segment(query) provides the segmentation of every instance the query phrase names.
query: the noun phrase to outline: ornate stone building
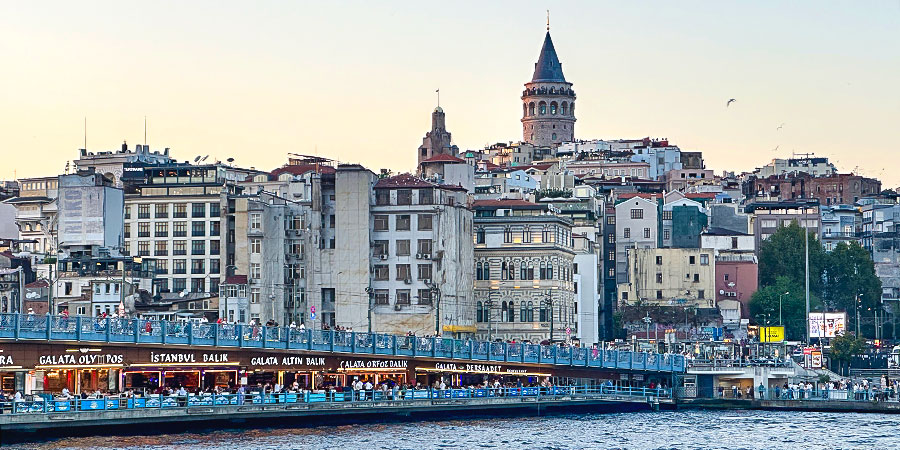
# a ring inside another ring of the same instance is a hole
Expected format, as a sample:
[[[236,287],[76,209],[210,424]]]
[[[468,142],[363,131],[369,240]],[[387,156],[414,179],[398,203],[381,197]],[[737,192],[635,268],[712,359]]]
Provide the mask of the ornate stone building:
[[[424,161],[439,155],[447,155],[455,157],[459,154],[458,146],[452,144],[451,137],[451,133],[447,131],[445,121],[445,114],[439,105],[432,113],[432,127],[431,131],[427,132],[423,139],[423,143],[418,150],[418,163],[420,164]]]
[[[573,140],[575,118],[574,111],[576,94],[572,89],[572,84],[566,81],[557,55],[550,36],[549,25],[531,82],[527,82],[521,98],[523,102],[523,141],[542,147],[555,147],[562,143]]]

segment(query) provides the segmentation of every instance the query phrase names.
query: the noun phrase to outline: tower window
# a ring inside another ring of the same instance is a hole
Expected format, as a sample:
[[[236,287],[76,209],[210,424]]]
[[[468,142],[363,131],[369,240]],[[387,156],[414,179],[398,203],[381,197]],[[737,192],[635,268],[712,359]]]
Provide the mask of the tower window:
[[[552,133],[552,140],[557,140],[557,135],[556,133]]]
[[[535,104],[536,103],[533,102],[529,103],[529,114],[530,116],[534,116],[535,114]]]
[[[557,113],[558,108],[558,104],[555,102],[551,102],[550,107],[550,111],[551,115],[556,115]]]
[[[546,115],[547,111],[547,104],[543,101],[539,103],[539,114],[542,115]]]
[[[568,103],[566,102],[562,102],[560,112],[561,115],[567,115],[568,105]]]

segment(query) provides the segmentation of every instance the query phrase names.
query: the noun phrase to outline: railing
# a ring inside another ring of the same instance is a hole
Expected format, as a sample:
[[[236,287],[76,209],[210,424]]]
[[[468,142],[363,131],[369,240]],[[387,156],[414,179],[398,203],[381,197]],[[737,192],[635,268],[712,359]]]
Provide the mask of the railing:
[[[717,393],[717,397],[728,399],[752,399],[775,400],[804,402],[808,401],[827,402],[833,401],[844,402],[850,401],[861,402],[890,402],[895,403],[899,401],[896,390],[892,388],[885,389],[875,388],[860,388],[839,390],[835,389],[809,389],[793,387],[786,389],[780,387],[762,388],[757,387],[750,396],[740,390],[726,389]]]
[[[717,370],[733,368],[764,367],[778,367],[789,368],[793,366],[790,360],[780,359],[693,359],[687,359],[687,367],[693,370],[708,370],[712,371]]]
[[[53,397],[48,394],[34,395],[32,400],[17,400],[0,404],[3,413],[15,414],[77,413],[82,411],[179,408],[196,407],[235,407],[251,404],[265,404],[328,403],[350,407],[364,407],[375,402],[393,402],[394,406],[412,405],[419,402],[432,402],[444,400],[470,400],[486,398],[576,400],[624,400],[652,402],[671,398],[671,390],[658,388],[637,388],[606,386],[557,386],[553,387],[519,387],[451,389],[402,389],[349,391],[313,391],[271,394],[258,392],[230,394],[208,394],[129,396],[109,396],[85,399]]]
[[[286,327],[270,327],[254,325],[177,322],[144,319],[75,317],[26,314],[0,314],[0,339],[55,341],[53,340],[146,344],[160,344],[302,350],[337,353],[413,356],[467,360],[551,364],[563,366],[588,367],[666,372],[685,372],[685,357],[680,355],[647,353],[560,345],[545,345],[468,340],[326,330],[302,330]]]

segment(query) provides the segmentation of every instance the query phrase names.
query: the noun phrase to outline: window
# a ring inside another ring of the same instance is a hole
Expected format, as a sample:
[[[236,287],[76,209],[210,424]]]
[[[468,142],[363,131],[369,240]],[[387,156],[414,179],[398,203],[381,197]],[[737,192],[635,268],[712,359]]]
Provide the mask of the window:
[[[149,219],[150,217],[150,205],[148,204],[141,204],[139,205],[138,206],[138,219]]]
[[[186,255],[186,241],[182,240],[175,240],[177,241],[173,241],[173,255],[178,256],[182,255]]]
[[[260,213],[251,213],[249,217],[250,223],[250,227],[251,231],[260,231],[262,223],[262,218]]]
[[[131,219],[131,207],[130,205],[126,205],[124,208],[124,218],[127,219]]]
[[[417,221],[417,227],[419,231],[428,231],[432,230],[432,224],[433,216],[430,214],[419,214]]]
[[[200,237],[205,236],[205,223],[201,221],[195,221],[191,223],[192,227],[192,236],[196,237]]]
[[[130,228],[131,230],[130,224],[124,224],[124,229],[123,227],[124,233],[124,238],[129,238],[131,237]]]
[[[168,252],[168,248],[167,247],[168,241],[157,241],[155,242],[155,246],[154,255],[157,256],[167,256]]]
[[[707,254],[701,254],[700,257],[700,264],[703,265],[709,265],[709,255]]]
[[[418,280],[432,280],[432,266],[429,262],[429,264],[418,264]]]
[[[418,289],[418,304],[423,305],[432,305],[432,293],[430,289]]]
[[[220,236],[220,231],[221,227],[219,221],[212,221],[214,222],[210,222],[210,231],[209,235],[212,236]]]
[[[699,299],[705,299],[705,290],[698,290],[697,297]]]
[[[699,274],[696,274],[696,272],[693,276],[693,282],[697,283],[700,282],[700,278]]]
[[[412,205],[412,190],[408,189],[397,189],[397,205]]]
[[[663,281],[663,274],[661,273],[657,273],[656,276],[656,282],[658,283],[662,283]]]
[[[187,205],[185,204],[177,204],[173,205],[173,217],[176,218],[186,218],[187,216]]]
[[[374,279],[378,281],[387,281],[389,278],[389,266],[385,264],[378,264],[373,266],[374,270]]]
[[[388,220],[389,215],[374,215],[374,231],[388,231],[389,227],[388,224],[389,218]]]
[[[385,240],[375,240],[373,247],[373,256],[378,257],[382,255],[389,255],[389,241]]]
[[[631,219],[643,219],[644,213],[643,215],[644,211],[641,209],[631,209],[630,212]]]
[[[191,274],[205,274],[205,259],[191,259]]]
[[[407,214],[402,215],[396,215],[396,225],[395,229],[398,231],[409,231],[411,223],[411,216]]]
[[[250,252],[253,254],[260,254],[261,252],[261,239],[255,238],[251,238],[250,241]]]
[[[209,272],[213,274],[220,274],[220,260],[218,259],[210,259],[209,262]]]
[[[192,218],[202,218],[206,216],[206,203],[193,203],[192,206]]]
[[[429,188],[425,189],[418,189],[419,197],[419,205],[427,205],[434,204],[434,198],[433,189]]]
[[[259,288],[251,288],[250,291],[250,303],[256,304],[260,303],[261,293],[261,289]]]
[[[255,280],[261,278],[261,267],[259,263],[250,263],[250,268],[249,272],[250,278]]]
[[[520,280],[534,280],[534,268],[531,262],[525,261],[520,263]]]
[[[672,219],[672,211],[670,210],[666,210],[668,211],[663,211],[663,220],[666,220],[671,221]]]
[[[192,247],[191,254],[194,255],[201,255],[205,254],[205,241],[201,240],[193,240],[192,243]]]
[[[397,240],[395,244],[396,252],[398,256],[410,256],[410,240]]]
[[[159,274],[167,274],[168,272],[168,260],[164,259],[163,259],[156,261],[156,273]]]
[[[330,214],[332,215],[329,215],[329,227],[331,228],[335,228],[336,224],[336,217],[334,214]]]
[[[166,222],[158,222],[156,223],[155,224],[155,237],[167,237],[168,235],[168,223]]]
[[[694,256],[689,256],[689,264],[693,265],[696,264],[696,257]]]
[[[656,265],[662,265],[663,263],[663,258],[661,255],[657,255],[659,256],[656,256]]]
[[[542,229],[542,241],[540,242],[547,243],[552,243],[553,241],[553,235],[550,228],[546,227]]]
[[[396,303],[402,305],[410,305],[410,290],[406,289],[398,289],[396,295]]]
[[[156,204],[155,207],[155,217],[158,218],[168,218],[168,204]]]
[[[417,253],[424,255],[432,255],[432,239],[419,239],[417,243]]]
[[[173,286],[173,291],[176,292],[180,292],[186,290],[186,279],[182,278],[174,278],[173,280],[172,278]]]
[[[738,247],[738,238],[736,237],[732,237],[731,240],[731,248],[733,249],[737,249]]]
[[[475,243],[478,244],[484,244],[485,242],[485,229],[483,228],[477,228],[476,231],[476,238]]]
[[[616,217],[612,215],[608,215],[607,218],[606,223],[609,225],[613,225],[616,223],[615,218]]]
[[[150,254],[150,249],[149,251],[150,246],[149,241],[139,241],[138,244],[138,256],[149,256]]]
[[[220,217],[221,213],[220,208],[220,204],[218,203],[210,203],[209,206],[209,216],[212,217]]]
[[[148,222],[142,222],[138,223],[138,237],[150,237],[150,223]]]
[[[670,230],[668,229],[664,229],[664,237],[663,235],[664,240],[669,240],[670,238]]]
[[[511,227],[506,227],[504,230],[504,243],[512,243],[513,239],[513,233]]]
[[[530,227],[526,226],[523,230],[523,242],[526,243],[531,243],[532,240]]]
[[[624,228],[623,232],[623,236],[625,239],[629,239],[631,237],[631,233],[630,228]]]
[[[385,289],[376,289],[374,292],[374,303],[377,305],[389,305],[389,290]]]
[[[656,299],[659,300],[663,299],[663,295],[661,290],[657,290],[656,293]]]
[[[645,239],[649,239],[651,236],[651,228],[647,227],[643,229],[643,236]]]
[[[616,240],[615,239],[615,235],[613,234],[609,234],[607,238],[608,243],[610,244],[614,244]]]
[[[520,305],[520,322],[534,322],[534,311],[533,302],[531,301],[526,302],[522,301]]]
[[[220,253],[220,241],[216,240],[212,240],[214,241],[210,241],[210,255],[219,255]]]
[[[410,264],[396,264],[396,280],[404,281],[407,280],[411,280],[411,268]]]
[[[173,237],[186,237],[187,233],[186,231],[187,223],[185,222],[173,222]]]
[[[186,260],[184,259],[175,259],[173,262],[173,274],[185,274],[186,272]]]
[[[381,189],[376,191],[376,205],[383,206],[390,205],[390,191],[386,189]]]

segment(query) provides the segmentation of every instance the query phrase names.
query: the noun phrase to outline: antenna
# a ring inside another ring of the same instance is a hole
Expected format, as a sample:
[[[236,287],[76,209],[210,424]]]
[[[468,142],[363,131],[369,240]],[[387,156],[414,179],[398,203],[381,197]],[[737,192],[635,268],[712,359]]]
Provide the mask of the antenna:
[[[440,105],[440,90],[438,89],[435,91],[437,95],[437,106],[439,109]]]
[[[84,118],[84,148],[86,151],[87,147],[87,124],[86,115]]]
[[[547,32],[549,32],[550,28],[550,17],[549,8],[547,11]]]
[[[144,145],[146,148],[147,144],[147,118],[145,114],[144,119]]]

